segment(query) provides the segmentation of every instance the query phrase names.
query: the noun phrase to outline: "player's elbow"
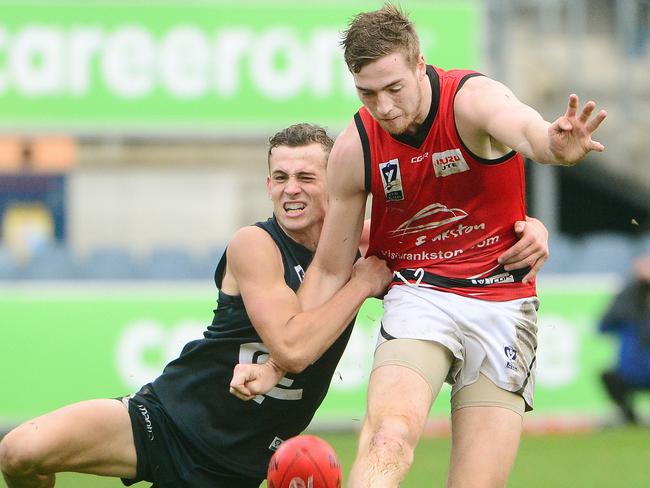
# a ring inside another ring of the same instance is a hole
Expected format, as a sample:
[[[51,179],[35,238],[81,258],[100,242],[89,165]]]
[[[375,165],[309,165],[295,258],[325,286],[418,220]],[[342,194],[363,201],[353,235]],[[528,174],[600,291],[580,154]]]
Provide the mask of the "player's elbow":
[[[289,373],[297,374],[303,372],[311,363],[310,359],[301,351],[300,351],[298,347],[287,345],[287,346],[278,351],[272,352],[272,356],[277,365],[283,370]]]

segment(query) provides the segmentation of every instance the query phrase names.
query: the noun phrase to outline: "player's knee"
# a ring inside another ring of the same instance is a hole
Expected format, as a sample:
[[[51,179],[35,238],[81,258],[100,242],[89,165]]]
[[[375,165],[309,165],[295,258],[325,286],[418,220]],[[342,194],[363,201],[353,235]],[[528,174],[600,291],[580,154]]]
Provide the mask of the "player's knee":
[[[417,441],[417,435],[410,426],[407,419],[399,417],[390,417],[382,420],[376,427],[371,434],[370,447],[373,456],[392,462],[398,462],[406,466],[410,466],[413,460],[413,456],[415,445]]]
[[[18,427],[7,434],[0,442],[0,468],[3,473],[12,476],[24,476],[35,472],[38,468],[38,464],[36,456],[35,443],[32,435],[24,428]]]

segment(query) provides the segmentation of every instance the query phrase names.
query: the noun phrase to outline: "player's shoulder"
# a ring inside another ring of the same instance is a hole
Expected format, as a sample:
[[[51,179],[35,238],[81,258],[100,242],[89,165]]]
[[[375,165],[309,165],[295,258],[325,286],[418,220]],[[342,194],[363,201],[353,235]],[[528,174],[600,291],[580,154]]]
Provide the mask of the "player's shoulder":
[[[277,245],[269,233],[263,229],[254,225],[243,227],[236,231],[228,243],[227,252],[229,260],[233,260],[254,261],[267,259],[278,254],[279,250]]]
[[[478,74],[475,76],[470,76],[466,78],[456,95],[456,103],[461,102],[465,102],[471,105],[477,102],[486,100],[486,96],[492,96],[502,94],[508,91],[507,87],[498,81],[484,75],[476,73]]]
[[[468,77],[463,84],[458,90],[454,99],[454,112],[459,121],[468,120],[476,123],[490,117],[494,109],[495,104],[499,104],[501,100],[512,95],[505,85],[487,76],[482,75]]]
[[[328,171],[342,169],[346,169],[346,173],[356,167],[363,170],[364,156],[363,149],[360,136],[355,123],[351,122],[341,133],[336,139],[328,160]]]

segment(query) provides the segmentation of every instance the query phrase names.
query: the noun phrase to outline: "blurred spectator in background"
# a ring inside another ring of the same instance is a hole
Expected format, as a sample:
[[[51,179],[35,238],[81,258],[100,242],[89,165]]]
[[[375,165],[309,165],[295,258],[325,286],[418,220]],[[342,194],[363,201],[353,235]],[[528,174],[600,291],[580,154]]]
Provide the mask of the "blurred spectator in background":
[[[633,265],[634,277],[616,297],[600,323],[601,332],[616,334],[620,341],[620,347],[615,367],[602,373],[602,381],[609,395],[619,408],[626,423],[638,423],[638,416],[634,409],[633,398],[636,391],[650,388],[650,254],[638,258]]]

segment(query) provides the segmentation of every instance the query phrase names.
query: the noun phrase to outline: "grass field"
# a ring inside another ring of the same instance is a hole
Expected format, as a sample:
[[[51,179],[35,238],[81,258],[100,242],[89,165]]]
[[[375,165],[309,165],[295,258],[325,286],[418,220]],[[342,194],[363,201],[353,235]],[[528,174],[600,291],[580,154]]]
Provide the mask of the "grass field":
[[[509,488],[641,488],[650,487],[650,428],[612,428],[606,430],[589,433],[545,435],[528,435],[523,438],[519,455],[508,485]],[[414,465],[402,488],[444,487],[449,450],[449,437],[423,438],[418,448]],[[116,488],[123,485],[117,480],[70,474],[61,474],[58,479],[57,488]],[[346,475],[354,456],[356,434],[320,434],[333,445],[339,456]],[[145,488],[148,483],[141,483],[133,486]]]

